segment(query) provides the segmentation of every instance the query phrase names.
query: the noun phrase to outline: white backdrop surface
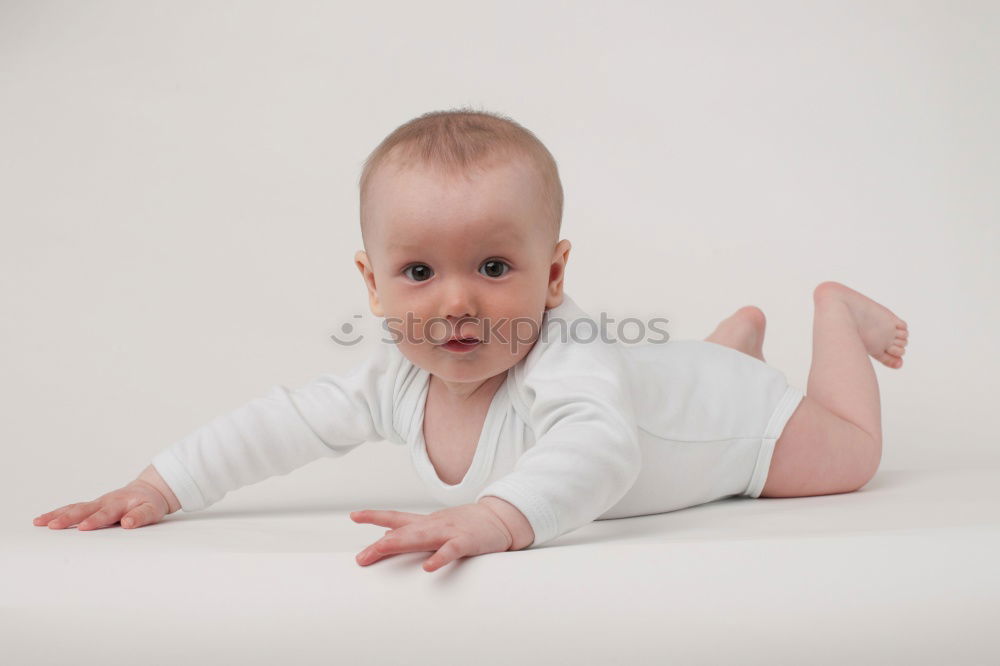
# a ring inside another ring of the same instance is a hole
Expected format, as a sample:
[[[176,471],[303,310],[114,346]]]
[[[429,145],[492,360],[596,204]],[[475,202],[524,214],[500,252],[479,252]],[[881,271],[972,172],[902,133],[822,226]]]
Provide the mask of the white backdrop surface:
[[[1000,228],[1000,159],[1000,8],[989,2],[164,2],[0,1],[0,338],[4,588],[0,635],[24,662],[122,663],[149,646],[151,663],[172,663],[187,650],[269,664],[283,650],[302,663],[346,655],[392,664],[406,659],[407,641],[386,645],[385,632],[430,644],[438,661],[457,663],[478,649],[486,664],[572,655],[579,664],[680,658],[682,663],[843,663],[847,660],[980,663],[1000,655],[995,635],[997,579],[1000,449],[995,432]],[[718,503],[668,515],[593,524],[540,551],[479,557],[431,580],[413,555],[362,570],[352,556],[382,532],[347,519],[350,509],[430,506],[403,450],[381,442],[234,493],[202,514],[179,514],[144,530],[52,531],[30,525],[33,515],[116,488],[137,475],[155,453],[202,423],[280,384],[291,386],[358,364],[367,347],[337,347],[328,336],[347,321],[378,334],[352,254],[359,248],[357,179],[366,154],[394,127],[424,112],[462,105],[505,113],[535,132],[558,159],[566,197],[562,236],[573,242],[565,289],[591,314],[667,317],[673,339],[701,338],[740,305],[757,304],[769,316],[765,358],[804,389],[811,352],[811,291],[821,280],[839,280],[888,306],[909,323],[911,339],[901,371],[875,366],[882,391],[885,449],[880,476],[850,496]],[[442,622],[405,614],[431,599]]]

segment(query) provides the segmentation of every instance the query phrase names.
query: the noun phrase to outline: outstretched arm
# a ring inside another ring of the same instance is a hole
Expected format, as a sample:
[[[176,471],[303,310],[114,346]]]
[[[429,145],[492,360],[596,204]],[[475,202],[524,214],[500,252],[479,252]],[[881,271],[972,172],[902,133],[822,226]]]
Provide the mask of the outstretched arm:
[[[321,457],[343,456],[364,442],[393,438],[392,413],[393,393],[403,356],[393,346],[381,342],[370,357],[347,373],[324,375],[297,389],[274,386],[268,394],[214,419],[158,454],[151,462],[176,496],[184,511],[197,511],[213,504],[230,491],[274,476],[286,474]]]

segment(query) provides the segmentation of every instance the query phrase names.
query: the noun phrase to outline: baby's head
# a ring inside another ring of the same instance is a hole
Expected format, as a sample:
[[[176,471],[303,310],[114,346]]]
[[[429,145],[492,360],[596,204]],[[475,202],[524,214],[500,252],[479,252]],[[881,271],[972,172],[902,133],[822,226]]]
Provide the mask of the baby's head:
[[[425,114],[397,128],[370,154],[360,179],[362,241],[365,249],[357,253],[354,260],[364,278],[373,314],[387,318],[387,326],[396,333],[400,350],[415,364],[451,383],[474,383],[502,373],[526,356],[537,336],[544,311],[562,303],[564,271],[570,249],[569,240],[559,240],[563,198],[556,162],[533,133],[508,118],[480,111],[460,110]],[[482,341],[467,351],[454,351],[442,344],[454,336]]]

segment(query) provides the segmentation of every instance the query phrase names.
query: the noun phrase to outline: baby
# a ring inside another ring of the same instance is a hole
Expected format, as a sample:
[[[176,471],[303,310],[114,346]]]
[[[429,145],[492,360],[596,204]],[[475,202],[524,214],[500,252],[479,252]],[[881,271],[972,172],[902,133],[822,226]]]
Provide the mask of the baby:
[[[210,422],[158,454],[136,480],[93,501],[68,505],[34,518],[34,525],[85,530],[114,525],[131,528],[155,523],[171,512],[202,510],[233,489],[293,470],[321,456],[342,456],[365,441],[384,440],[409,446],[417,473],[446,508],[427,515],[384,510],[353,511],[351,519],[390,528],[356,558],[362,566],[401,552],[434,552],[422,565],[429,572],[462,557],[538,546],[595,520],[664,512],[732,496],[789,497],[851,492],[867,484],[879,466],[882,445],[879,390],[870,357],[891,368],[901,368],[908,326],[886,308],[840,283],[824,282],[814,289],[813,356],[805,394],[763,359],[764,314],[748,305],[723,321],[707,339],[626,346],[596,335],[596,324],[563,290],[571,244],[559,239],[563,202],[556,162],[536,136],[509,118],[487,112],[460,110],[425,114],[397,128],[367,158],[360,181],[362,250],[355,255],[374,315],[383,318],[393,337],[350,374],[324,375],[293,392],[282,387]]]

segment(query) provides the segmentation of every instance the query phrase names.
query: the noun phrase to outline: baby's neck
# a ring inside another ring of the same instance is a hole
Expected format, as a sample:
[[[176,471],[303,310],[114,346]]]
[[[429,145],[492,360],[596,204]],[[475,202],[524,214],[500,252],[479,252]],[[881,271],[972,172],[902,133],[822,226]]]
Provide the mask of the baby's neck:
[[[472,401],[477,401],[486,396],[493,396],[506,379],[507,373],[505,372],[478,382],[450,382],[431,374],[429,390],[434,393],[437,399],[450,404],[459,405]]]

